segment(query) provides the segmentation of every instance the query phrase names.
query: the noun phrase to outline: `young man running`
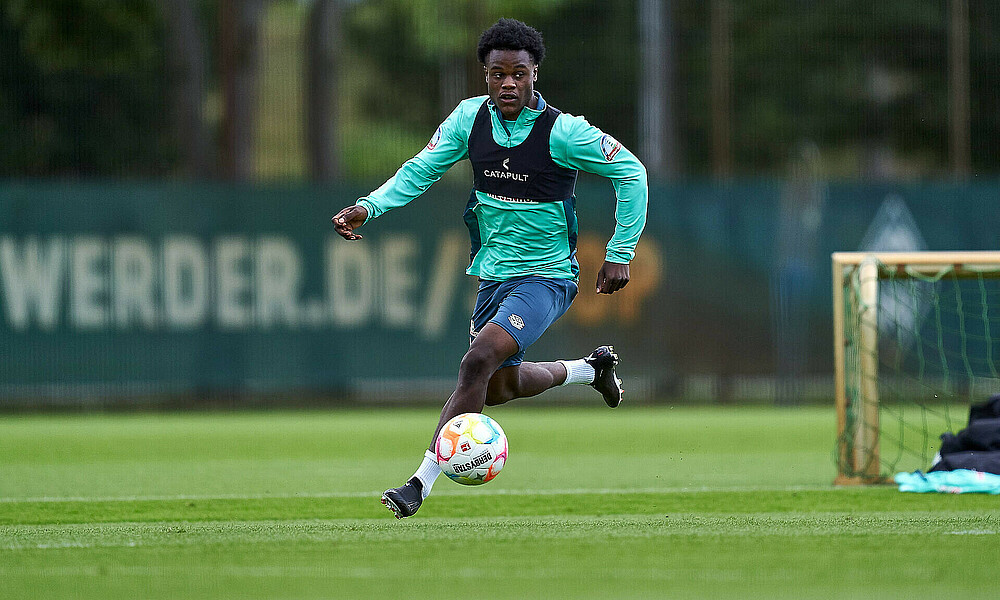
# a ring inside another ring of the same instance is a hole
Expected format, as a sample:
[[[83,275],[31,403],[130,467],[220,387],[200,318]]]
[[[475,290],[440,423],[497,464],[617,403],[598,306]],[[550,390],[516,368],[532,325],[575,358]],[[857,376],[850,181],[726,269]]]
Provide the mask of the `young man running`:
[[[540,393],[557,385],[588,384],[600,392],[610,408],[620,405],[623,391],[614,367],[620,362],[612,346],[601,346],[583,359],[549,362],[522,362],[526,348],[568,309],[577,292],[579,268],[576,258],[577,228],[574,191],[578,169],[610,178],[617,194],[616,227],[597,278],[596,293],[613,294],[629,282],[629,265],[645,222],[648,190],[645,169],[638,159],[614,139],[580,117],[564,114],[547,104],[533,86],[546,50],[539,32],[515,19],[502,19],[482,34],[476,51],[483,66],[489,95],[464,100],[443,122],[424,149],[406,163],[377,190],[336,214],[332,219],[336,232],[349,241],[363,238],[355,231],[368,221],[419,196],[458,160],[470,159],[474,174],[474,187],[464,214],[472,241],[472,259],[466,273],[479,278],[480,285],[472,320],[470,348],[462,359],[456,389],[445,404],[428,450],[415,474],[402,486],[386,490],[381,500],[399,519],[414,515],[440,473],[433,448],[439,430],[451,417]]]

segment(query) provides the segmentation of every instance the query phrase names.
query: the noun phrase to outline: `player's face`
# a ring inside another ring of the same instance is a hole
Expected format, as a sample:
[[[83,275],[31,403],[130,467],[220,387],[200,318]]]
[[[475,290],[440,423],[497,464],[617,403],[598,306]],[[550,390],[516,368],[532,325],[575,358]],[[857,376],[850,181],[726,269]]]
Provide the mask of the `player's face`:
[[[505,119],[514,121],[525,106],[533,108],[535,104],[533,84],[537,78],[538,68],[526,50],[493,50],[487,55],[484,67],[490,96]]]

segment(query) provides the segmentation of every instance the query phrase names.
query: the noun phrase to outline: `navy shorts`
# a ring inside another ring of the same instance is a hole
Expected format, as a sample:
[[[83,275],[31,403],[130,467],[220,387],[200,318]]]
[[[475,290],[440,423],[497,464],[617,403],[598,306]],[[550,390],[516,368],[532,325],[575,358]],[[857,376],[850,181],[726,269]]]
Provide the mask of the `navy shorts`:
[[[523,360],[525,350],[541,336],[543,332],[568,310],[578,291],[578,285],[573,280],[548,278],[536,276],[524,276],[501,282],[481,281],[478,292],[470,330],[470,344],[486,324],[492,322],[505,329],[518,344],[518,351],[503,362],[499,368],[520,364]]]

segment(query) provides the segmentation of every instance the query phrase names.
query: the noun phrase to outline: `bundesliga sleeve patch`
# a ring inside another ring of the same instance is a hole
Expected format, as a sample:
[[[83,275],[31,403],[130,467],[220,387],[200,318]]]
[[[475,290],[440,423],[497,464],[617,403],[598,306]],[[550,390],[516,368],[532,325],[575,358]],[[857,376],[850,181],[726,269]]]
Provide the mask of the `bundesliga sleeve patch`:
[[[604,134],[600,142],[602,152],[608,162],[612,161],[622,147],[620,143],[614,138],[608,134]]]
[[[429,141],[426,147],[429,150],[433,150],[438,144],[440,140],[442,132],[440,126],[433,135]]]

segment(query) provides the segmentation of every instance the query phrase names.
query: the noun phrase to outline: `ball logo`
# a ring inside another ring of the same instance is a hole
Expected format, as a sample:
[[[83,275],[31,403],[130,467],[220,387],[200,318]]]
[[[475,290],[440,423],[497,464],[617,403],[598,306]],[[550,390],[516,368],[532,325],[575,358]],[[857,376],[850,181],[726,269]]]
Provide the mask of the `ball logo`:
[[[442,134],[440,126],[433,135],[426,147],[429,150],[433,150],[438,144]]]
[[[611,136],[605,133],[601,139],[600,143],[602,152],[607,161],[612,161],[622,147],[620,143]]]
[[[471,443],[470,445],[467,441],[462,443],[460,447],[462,452],[468,452],[471,448]]]
[[[456,473],[461,473],[469,471],[486,463],[493,460],[493,455],[488,449],[486,452],[466,463],[454,465],[453,467]]]
[[[508,319],[512,326],[519,330],[523,329],[524,325],[523,319],[519,316],[515,314],[511,314]]]

